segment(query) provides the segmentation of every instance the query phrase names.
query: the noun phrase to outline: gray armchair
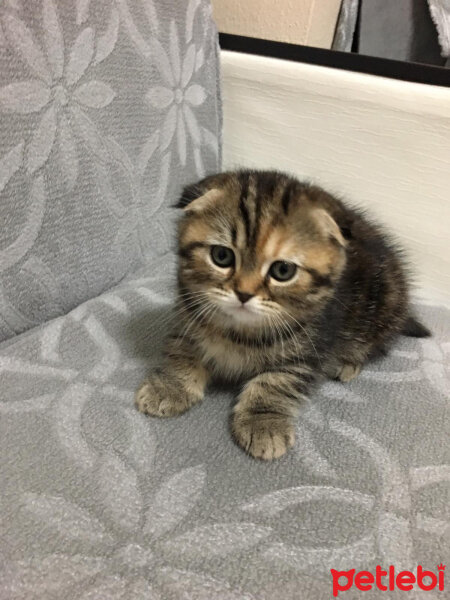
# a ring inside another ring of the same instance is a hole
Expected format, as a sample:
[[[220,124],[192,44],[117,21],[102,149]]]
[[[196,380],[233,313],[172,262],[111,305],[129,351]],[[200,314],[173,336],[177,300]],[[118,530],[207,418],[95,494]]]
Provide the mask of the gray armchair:
[[[133,407],[133,392],[147,370],[157,362],[165,332],[170,325],[176,261],[173,251],[175,210],[171,209],[183,185],[220,168],[221,111],[216,33],[208,0],[0,0],[0,337],[0,599],[5,600],[145,600],[164,599],[221,600],[330,599],[332,592],[331,570],[373,570],[377,564],[410,570],[419,564],[434,571],[449,555],[449,311],[429,305],[420,307],[421,318],[435,333],[430,340],[402,339],[388,358],[369,367],[350,385],[327,382],[317,392],[298,423],[296,449],[279,461],[267,465],[250,459],[233,444],[228,430],[229,390],[211,389],[208,401],[175,420],[148,419]]]

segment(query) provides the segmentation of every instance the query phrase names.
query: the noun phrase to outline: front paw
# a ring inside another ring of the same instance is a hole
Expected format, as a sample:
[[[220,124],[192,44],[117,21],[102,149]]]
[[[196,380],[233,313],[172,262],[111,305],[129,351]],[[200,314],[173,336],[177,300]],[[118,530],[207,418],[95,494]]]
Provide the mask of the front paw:
[[[140,386],[135,395],[135,404],[139,411],[149,415],[160,417],[171,417],[182,414],[199,400],[191,396],[183,389],[181,385],[171,381],[158,374],[154,374]]]
[[[340,381],[345,383],[350,381],[357,377],[361,370],[361,365],[355,365],[347,363],[342,365],[337,375],[337,377]]]
[[[289,448],[294,445],[295,437],[294,428],[292,423],[289,419],[275,415],[268,414],[256,415],[235,414],[232,423],[232,429],[236,442],[247,452],[253,457],[265,460],[271,460],[283,456]]]

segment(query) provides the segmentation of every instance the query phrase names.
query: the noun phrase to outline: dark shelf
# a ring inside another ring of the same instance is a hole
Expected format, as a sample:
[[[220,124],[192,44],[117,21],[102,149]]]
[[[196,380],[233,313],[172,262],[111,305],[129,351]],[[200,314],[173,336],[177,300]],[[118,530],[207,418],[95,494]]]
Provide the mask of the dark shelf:
[[[226,50],[281,59],[329,67],[407,81],[431,85],[450,87],[450,69],[432,65],[427,65],[420,63],[406,62],[356,54],[273,41],[229,34],[220,33],[219,38],[221,49]]]

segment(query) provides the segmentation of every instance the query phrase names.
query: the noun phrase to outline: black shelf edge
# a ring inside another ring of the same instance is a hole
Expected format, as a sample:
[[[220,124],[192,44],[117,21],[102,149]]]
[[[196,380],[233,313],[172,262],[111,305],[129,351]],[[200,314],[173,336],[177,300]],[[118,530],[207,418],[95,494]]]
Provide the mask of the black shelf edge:
[[[243,53],[317,65],[411,82],[446,87],[450,87],[450,69],[443,67],[418,63],[400,61],[312,47],[223,33],[219,33],[219,41],[221,49]]]

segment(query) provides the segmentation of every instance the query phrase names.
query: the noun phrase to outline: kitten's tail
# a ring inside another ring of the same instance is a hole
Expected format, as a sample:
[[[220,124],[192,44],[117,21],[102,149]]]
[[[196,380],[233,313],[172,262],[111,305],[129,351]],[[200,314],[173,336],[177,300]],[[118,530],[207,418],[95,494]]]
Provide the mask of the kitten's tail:
[[[402,335],[406,336],[419,338],[430,337],[431,333],[429,329],[419,322],[416,318],[409,314],[403,326],[401,333]]]

